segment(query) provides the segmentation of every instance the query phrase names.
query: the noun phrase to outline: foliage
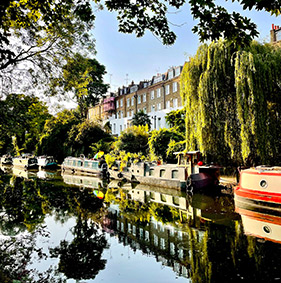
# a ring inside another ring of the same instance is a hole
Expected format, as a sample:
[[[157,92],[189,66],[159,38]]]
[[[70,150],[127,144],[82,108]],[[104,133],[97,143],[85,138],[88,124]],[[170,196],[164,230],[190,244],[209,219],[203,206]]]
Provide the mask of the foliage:
[[[22,72],[18,65],[24,63],[24,73],[31,75],[29,85],[39,84],[41,82],[49,83],[49,79],[63,77],[62,68],[69,59],[73,57],[76,50],[82,50],[86,53],[94,54],[94,43],[89,32],[92,27],[95,18],[94,9],[102,7],[101,0],[94,0],[96,5],[92,7],[90,1],[67,0],[62,3],[53,0],[41,1],[2,1],[0,8],[0,63],[1,75],[3,79],[3,91],[15,77],[21,82]],[[171,30],[167,16],[169,8],[178,10],[187,2],[190,6],[191,14],[198,23],[192,30],[199,35],[200,41],[211,40],[217,40],[222,37],[235,43],[237,46],[247,44],[258,34],[256,25],[247,18],[236,12],[228,13],[225,8],[216,4],[214,0],[198,1],[194,0],[152,1],[148,0],[138,1],[127,1],[107,0],[104,4],[109,11],[116,11],[120,32],[131,33],[135,32],[138,37],[143,36],[146,30],[150,30],[155,35],[161,38],[164,44],[174,44],[176,37],[175,33]],[[275,15],[280,15],[280,4],[279,0],[269,1],[245,0],[239,3],[244,11],[254,9],[261,11],[266,11]]]
[[[223,40],[200,46],[195,56],[184,67],[181,78],[181,93],[186,109],[186,150],[200,149],[207,157],[210,153],[216,161],[223,163],[229,159],[236,163],[247,162],[251,165],[258,162],[276,162],[280,148],[280,138],[277,133],[280,129],[280,90],[281,52],[280,48],[270,45],[263,45],[253,42],[250,47],[243,50],[237,50],[234,45]]]
[[[72,155],[78,155],[83,154],[87,155],[90,154],[94,154],[97,152],[92,150],[97,150],[101,149],[103,144],[101,140],[108,140],[109,143],[113,139],[109,137],[111,136],[105,132],[100,125],[95,123],[88,120],[84,120],[83,122],[77,124],[72,126],[72,127],[68,133],[68,138],[66,141],[66,147],[69,147]],[[100,147],[94,145],[100,141]],[[105,150],[105,143],[104,148]]]
[[[84,53],[94,52],[94,43],[89,32],[93,25],[94,15],[93,15],[90,2],[86,0],[85,1],[67,0],[60,3],[54,0],[44,1],[5,1],[1,3],[0,22],[1,33],[0,34],[0,44],[1,48],[0,55],[0,72],[2,79],[2,91],[8,89],[14,83],[18,86],[29,88],[32,84],[32,88],[39,86],[42,90],[42,86],[49,83],[49,79],[62,75],[62,67],[65,63],[65,60],[72,57],[75,49],[83,50]]]
[[[147,153],[148,149],[148,138],[149,136],[148,131],[148,127],[147,125],[145,126],[133,126],[124,130],[118,138],[114,145],[115,150],[118,151],[118,150],[122,150],[126,152],[137,153],[141,153],[144,155]]]
[[[135,113],[132,119],[132,125],[137,126],[143,126],[147,125],[149,130],[150,130],[151,126],[151,121],[149,115],[148,115],[142,110],[141,110],[137,113]]]
[[[223,7],[216,4],[214,0],[207,0],[203,1],[191,0],[186,1],[184,0],[163,1],[159,0],[155,1],[146,0],[138,2],[132,1],[124,1],[120,2],[115,0],[106,1],[106,5],[109,10],[118,12],[119,27],[119,31],[129,33],[135,32],[138,37],[143,36],[146,29],[150,31],[161,38],[164,44],[173,44],[176,38],[175,32],[170,30],[167,18],[168,8],[180,9],[185,3],[189,4],[192,16],[198,23],[192,30],[199,35],[200,41],[211,40],[217,40],[222,37],[239,45],[249,44],[252,39],[258,34],[256,25],[248,18],[242,16],[236,12],[230,13]],[[272,1],[262,1],[247,0],[239,2],[243,10],[248,10],[255,9],[259,11],[263,10],[276,15],[280,15],[280,3],[278,0]]]
[[[152,156],[156,156],[161,158],[164,161],[171,162],[175,160],[175,156],[174,158],[172,151],[169,155],[167,151],[169,144],[173,141],[178,142],[184,140],[184,135],[178,133],[178,132],[168,129],[162,129],[158,130],[154,130],[152,131],[148,141],[150,153]]]
[[[2,146],[2,153],[7,153],[4,151],[15,151],[16,155],[22,152],[31,152],[35,150],[35,147],[38,141],[46,120],[50,118],[51,116],[46,105],[40,101],[37,97],[31,96],[26,96],[22,94],[9,94],[6,99],[1,101],[0,106],[1,113],[0,128],[0,139]],[[11,138],[14,137],[14,148],[12,148]]]
[[[53,80],[52,91],[60,91],[59,87],[63,86],[62,92],[73,92],[79,108],[82,118],[86,118],[87,112],[88,107],[94,105],[101,99],[108,89],[108,85],[103,83],[103,77],[105,74],[105,67],[99,63],[96,59],[92,59],[85,57],[78,53],[76,53],[72,57],[67,59],[67,63],[63,67],[63,76]]]
[[[184,135],[185,133],[185,116],[186,110],[183,108],[178,110],[173,110],[166,114],[165,119],[170,128],[172,128],[176,131]]]
[[[67,141],[68,133],[74,125],[78,125],[79,121],[78,114],[73,111],[65,110],[59,113],[58,113],[56,117],[52,117],[51,119],[47,120],[42,134],[39,142],[37,146],[36,153],[39,155],[45,154],[54,156],[60,163],[64,158],[65,156],[70,155],[71,151],[68,147]]]

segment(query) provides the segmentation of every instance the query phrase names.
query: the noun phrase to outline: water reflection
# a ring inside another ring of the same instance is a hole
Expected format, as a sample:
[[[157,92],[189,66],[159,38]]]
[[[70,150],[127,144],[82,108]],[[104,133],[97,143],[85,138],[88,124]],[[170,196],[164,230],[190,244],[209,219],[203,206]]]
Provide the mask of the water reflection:
[[[280,246],[270,242],[263,243],[248,235],[247,224],[243,219],[245,215],[253,217],[254,210],[239,206],[242,219],[235,211],[233,196],[227,195],[218,195],[214,196],[201,194],[186,195],[176,191],[118,182],[105,183],[98,179],[85,176],[63,175],[61,179],[56,175],[52,180],[50,174],[45,180],[33,175],[28,179],[22,175],[0,175],[0,243],[0,282],[11,282],[15,279],[24,282],[53,282],[74,281],[91,282],[95,281],[132,282],[186,282],[187,278],[192,282],[218,282],[224,280],[228,282],[236,282],[242,280],[256,280],[269,282],[281,277],[280,251]],[[278,224],[272,222],[280,215],[274,214],[266,223],[273,235]],[[132,252],[128,258],[122,257],[122,247]],[[112,257],[113,251],[119,253],[118,263]],[[104,198],[98,198],[95,191],[103,192]],[[262,215],[259,210],[260,221],[265,219],[265,209]],[[159,262],[163,268],[158,270]]]
[[[245,235],[248,235],[279,243],[281,243],[281,204],[277,203],[270,203],[251,199],[240,197],[235,197],[235,209],[241,216]]]

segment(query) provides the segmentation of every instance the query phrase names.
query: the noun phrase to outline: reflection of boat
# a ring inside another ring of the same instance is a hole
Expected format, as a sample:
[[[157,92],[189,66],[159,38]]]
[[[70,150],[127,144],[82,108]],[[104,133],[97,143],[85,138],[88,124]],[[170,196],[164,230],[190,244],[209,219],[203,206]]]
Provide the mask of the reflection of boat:
[[[47,168],[45,169],[52,168],[56,168],[57,166],[57,161],[56,163],[53,156],[39,156],[38,159],[38,166],[41,168]]]
[[[244,233],[247,235],[253,236],[276,242],[281,243],[281,204],[277,204],[265,202],[250,200],[246,198],[240,197],[236,197],[235,202],[235,211],[241,215],[242,222],[244,229]]]
[[[57,171],[53,171],[39,170],[37,173],[37,177],[41,179],[54,179],[57,175]]]
[[[73,174],[77,173],[90,175],[102,177],[107,177],[107,165],[104,159],[93,160],[91,159],[87,159],[83,156],[79,157],[68,157],[64,159],[62,166],[62,171],[69,171]]]
[[[235,196],[240,197],[247,198],[251,200],[256,200],[263,201],[271,203],[281,203],[281,167],[258,166],[258,167],[242,170],[240,174],[240,181],[238,186],[235,190]]]
[[[122,172],[118,168],[110,169],[109,172],[111,177],[115,179],[126,179],[130,181],[148,185],[175,189],[180,190],[186,189],[187,186],[195,190],[199,190],[219,183],[219,167],[211,165],[203,167],[202,162],[198,162],[200,153],[196,151],[184,153],[182,152],[174,153],[178,155],[178,164],[160,164],[149,162],[143,162],[133,163],[129,166],[124,168]]]
[[[5,155],[3,155],[0,160],[1,165],[12,165],[13,163],[13,159],[11,155],[7,154]]]
[[[38,167],[37,162],[37,158],[33,156],[28,154],[24,154],[24,155],[16,157],[13,158],[13,166],[22,167],[26,169],[36,168]]]
[[[95,189],[104,188],[105,186],[103,180],[99,178],[88,176],[74,175],[70,174],[62,173],[63,180],[66,184],[73,185],[85,188],[90,188]]]
[[[5,174],[8,174],[12,172],[12,166],[10,165],[1,165],[0,168]]]
[[[17,167],[13,167],[12,172],[14,176],[18,177],[22,177],[26,179],[28,179],[36,177],[36,172],[34,172],[22,169]]]

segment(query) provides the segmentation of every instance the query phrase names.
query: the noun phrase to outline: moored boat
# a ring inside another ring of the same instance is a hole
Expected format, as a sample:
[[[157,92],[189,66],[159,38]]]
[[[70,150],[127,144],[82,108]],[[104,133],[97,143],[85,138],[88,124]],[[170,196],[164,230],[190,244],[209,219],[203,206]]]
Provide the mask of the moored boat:
[[[57,167],[57,163],[54,158],[53,156],[49,156],[43,155],[44,156],[39,156],[38,159],[38,165],[40,168],[44,168],[46,169],[51,168],[55,168]]]
[[[5,155],[3,155],[0,160],[1,165],[12,165],[13,163],[13,159],[11,155],[7,154]]]
[[[28,154],[24,154],[20,156],[18,156],[13,158],[13,166],[19,167],[23,167],[25,169],[29,169],[36,168],[38,167],[37,158],[32,155]]]
[[[108,172],[107,169],[107,165],[104,159],[89,159],[85,158],[83,155],[79,157],[66,157],[63,162],[61,167],[63,172],[65,171],[69,171],[73,174],[84,174],[96,176],[103,178],[107,177]]]
[[[199,190],[219,184],[219,166],[207,165],[203,166],[202,162],[197,162],[200,152],[198,151],[192,151],[190,152],[179,152],[175,153],[178,157],[178,164],[159,164],[151,162],[142,162],[132,163],[130,166],[123,168],[123,171],[113,170],[109,169],[110,176],[114,179],[125,179],[132,182],[136,182],[147,185],[176,189],[177,190],[184,190],[188,187],[194,190]]]
[[[273,166],[274,167],[266,166],[259,166],[243,170],[240,173],[240,179],[239,184],[235,190],[234,195],[237,200],[240,197],[249,199],[250,201],[252,200],[265,202],[272,203],[281,203],[281,167]]]

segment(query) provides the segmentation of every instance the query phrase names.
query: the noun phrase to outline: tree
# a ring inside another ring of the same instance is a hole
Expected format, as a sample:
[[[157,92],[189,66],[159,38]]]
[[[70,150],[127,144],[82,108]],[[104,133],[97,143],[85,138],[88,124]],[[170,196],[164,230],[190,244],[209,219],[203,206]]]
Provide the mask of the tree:
[[[74,111],[65,110],[55,115],[57,116],[52,118],[46,121],[43,131],[36,149],[36,154],[40,155],[44,154],[47,155],[51,155],[60,162],[63,161],[64,157],[71,154],[71,150],[67,145],[67,140],[68,134],[73,126],[78,125],[80,121],[79,114]]]
[[[146,126],[133,126],[129,128],[128,128],[122,132],[115,144],[115,149],[118,150],[123,150],[126,152],[137,153],[141,153],[145,156],[148,150],[148,127]]]
[[[20,95],[14,94],[9,94],[5,100],[1,101],[0,108],[1,106],[0,135],[3,149],[11,151],[15,150],[17,154],[23,151],[27,152],[31,152],[35,150],[35,147],[38,141],[46,120],[50,118],[51,116],[48,111],[47,106],[36,97],[32,96],[28,96],[21,94]],[[11,139],[13,136],[15,148],[12,148]],[[9,139],[6,139],[8,135]],[[8,144],[4,143],[8,142]]]
[[[185,132],[185,114],[186,110],[183,108],[184,109],[174,110],[170,111],[165,117],[165,119],[170,128],[172,128],[176,131],[182,134],[186,133]]]
[[[215,160],[225,164],[226,160],[231,160],[239,164],[243,162],[252,165],[256,163],[275,163],[280,157],[278,153],[281,149],[280,130],[281,104],[280,95],[281,51],[279,47],[268,44],[263,45],[253,42],[249,47],[238,50],[235,45],[223,40],[200,46],[195,56],[184,66],[181,78],[181,93],[186,109],[186,150],[198,149],[206,155],[212,155]]]
[[[154,130],[152,131],[148,141],[150,152],[151,154],[155,156],[160,157],[165,161],[171,162],[175,160],[175,158],[172,152],[168,154],[168,149],[169,145],[172,141],[177,142],[183,141],[184,139],[184,135],[172,130],[168,129],[161,129],[159,130]]]
[[[141,110],[137,113],[135,113],[132,119],[132,125],[137,126],[143,126],[147,125],[149,130],[151,126],[151,122],[149,116],[142,110]]]
[[[1,30],[0,37],[0,55],[1,61],[0,70],[9,70],[21,62],[29,61],[35,66],[46,71],[46,75],[52,75],[53,64],[59,65],[64,63],[64,59],[70,58],[75,45],[80,44],[92,53],[94,45],[88,32],[92,28],[95,17],[89,0],[80,1],[70,0],[59,2],[53,0],[45,1],[6,1],[0,4],[0,26]],[[222,37],[239,45],[248,44],[258,34],[256,25],[247,18],[235,12],[231,14],[223,7],[215,4],[214,0],[197,1],[193,0],[163,0],[123,1],[109,0],[104,4],[109,11],[114,11],[118,12],[119,28],[120,32],[130,33],[135,32],[138,37],[143,36],[146,30],[149,30],[157,36],[161,38],[164,44],[174,44],[176,37],[175,33],[171,31],[167,17],[169,7],[180,9],[185,3],[189,4],[192,16],[199,22],[192,30],[198,34],[201,41],[210,40],[217,40]],[[269,1],[245,0],[240,3],[243,10],[255,9],[259,11],[266,11],[275,15],[280,15],[280,1],[276,0]],[[95,4],[101,6],[101,0],[94,0]],[[13,38],[16,38],[19,44],[15,47]],[[6,73],[1,72],[2,79]]]
[[[82,118],[86,118],[87,112],[88,107],[96,104],[104,95],[108,89],[108,85],[103,83],[103,77],[105,74],[105,67],[99,63],[96,59],[92,59],[85,57],[78,53],[76,53],[72,57],[67,59],[67,63],[63,67],[63,76],[61,77],[55,78],[52,80],[51,91],[55,93],[71,92],[74,93],[75,99],[77,101],[78,105]]]

